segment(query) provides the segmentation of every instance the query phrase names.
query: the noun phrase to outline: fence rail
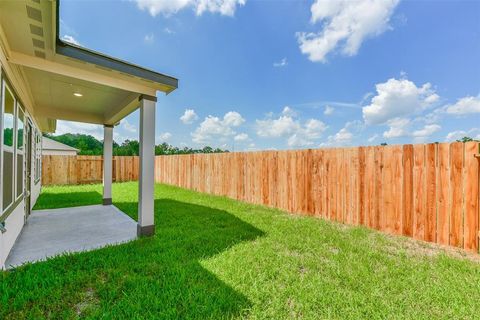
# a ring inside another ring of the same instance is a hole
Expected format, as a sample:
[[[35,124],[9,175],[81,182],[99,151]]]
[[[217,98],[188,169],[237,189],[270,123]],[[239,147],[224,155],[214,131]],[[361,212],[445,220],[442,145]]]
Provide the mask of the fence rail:
[[[234,153],[157,156],[155,160],[155,181],[199,191],[286,210],[290,212],[317,216],[327,219],[354,225],[361,225],[394,234],[404,235],[431,242],[459,247],[475,252],[479,250],[479,159],[479,144],[474,142],[343,148],[292,151],[274,151]],[[96,163],[101,161],[93,160],[87,165],[78,160],[76,165],[70,164],[76,160],[63,158],[44,161],[44,182],[55,177],[57,183],[80,183],[84,181],[101,181],[101,165],[97,168]],[[115,176],[117,181],[138,180],[138,158],[126,165],[115,165]],[[68,172],[74,172],[76,178],[69,180]]]

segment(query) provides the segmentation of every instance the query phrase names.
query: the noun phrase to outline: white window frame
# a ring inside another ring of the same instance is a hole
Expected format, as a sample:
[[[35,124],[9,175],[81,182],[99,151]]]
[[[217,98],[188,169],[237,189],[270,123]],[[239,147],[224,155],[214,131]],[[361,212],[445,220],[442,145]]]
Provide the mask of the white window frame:
[[[42,136],[39,130],[35,128],[35,159],[34,157],[35,163],[34,183],[37,184],[40,182],[41,178],[41,172],[42,168],[41,163],[42,151],[41,153],[42,141]]]
[[[3,70],[0,69],[0,172],[4,171],[3,170],[3,113],[4,87],[3,74]],[[0,218],[3,214],[3,175],[0,180]]]
[[[25,137],[26,119],[26,115],[24,109],[21,104],[17,100],[15,107],[15,145],[14,143],[15,155],[14,159],[15,165],[15,172],[14,170],[15,178],[15,190],[14,197],[16,203],[20,198],[24,196],[25,186],[26,188],[25,181]],[[23,114],[23,133],[22,131],[23,136],[22,143],[23,143],[22,150],[18,146],[18,131],[19,111],[21,110]],[[22,162],[23,166],[21,173],[21,180],[19,180],[17,167],[18,163],[18,159],[17,158],[18,154],[21,154],[23,158]],[[20,195],[17,195],[17,185],[19,181],[23,181],[23,189]]]
[[[36,138],[37,135],[36,130],[34,126],[32,126],[32,134],[31,132],[32,138],[32,142],[31,140],[32,146],[31,158],[33,159],[32,164],[32,169],[34,183],[36,180],[36,156],[37,152],[36,149],[37,145]]]
[[[0,171],[3,175],[4,151],[12,148],[13,165],[12,168],[12,196],[13,194],[12,201],[9,206],[2,210],[3,206],[3,188],[6,186],[3,186],[3,178],[0,184],[1,185],[0,208],[1,212],[0,216],[11,209],[18,199],[16,197],[16,134],[16,110],[17,100],[13,91],[2,77],[2,96],[0,109],[0,127],[1,131],[0,136],[1,141],[0,142],[1,147],[0,148],[1,153],[0,158],[0,165],[1,163]],[[14,120],[12,142],[13,146],[12,147],[4,145],[4,131],[3,125],[4,121],[5,93],[7,89],[12,96],[14,101]]]

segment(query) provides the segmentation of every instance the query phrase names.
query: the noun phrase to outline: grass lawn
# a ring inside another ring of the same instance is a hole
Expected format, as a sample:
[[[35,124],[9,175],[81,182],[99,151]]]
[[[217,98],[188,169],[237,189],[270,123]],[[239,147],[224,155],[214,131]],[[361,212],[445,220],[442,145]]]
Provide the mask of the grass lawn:
[[[364,318],[457,319],[478,318],[480,311],[480,262],[436,249],[429,245],[404,238],[387,236],[361,227],[348,227],[314,218],[293,216],[280,211],[163,185],[155,185],[155,210],[156,236],[87,253],[67,255],[7,272],[0,272],[0,319],[76,318],[129,319],[206,319],[215,318],[282,319]],[[45,187],[35,208],[40,209],[101,203],[101,185],[62,187]],[[114,184],[114,204],[136,220],[137,183]]]

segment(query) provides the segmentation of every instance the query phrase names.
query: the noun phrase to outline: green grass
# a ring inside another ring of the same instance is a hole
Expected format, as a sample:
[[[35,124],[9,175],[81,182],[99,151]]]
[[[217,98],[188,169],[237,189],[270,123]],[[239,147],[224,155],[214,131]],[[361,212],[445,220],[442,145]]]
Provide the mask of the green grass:
[[[386,236],[360,227],[348,227],[314,218],[289,215],[279,211],[163,185],[156,185],[155,194],[156,236],[87,253],[67,255],[0,274],[0,319],[78,318],[125,319],[203,319],[236,318],[259,319],[336,319],[377,319],[394,318],[431,319],[476,318],[480,313],[480,263],[444,253],[425,244],[403,238]],[[45,187],[35,208],[41,209],[101,203],[101,185],[65,187]],[[136,218],[137,183],[114,184],[114,204],[132,217]]]

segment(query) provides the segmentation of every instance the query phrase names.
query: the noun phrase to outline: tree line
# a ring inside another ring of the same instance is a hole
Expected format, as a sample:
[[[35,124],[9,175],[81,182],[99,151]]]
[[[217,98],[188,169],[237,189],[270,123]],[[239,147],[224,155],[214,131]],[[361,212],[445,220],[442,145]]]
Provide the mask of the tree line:
[[[67,133],[60,135],[44,134],[44,136],[51,139],[70,146],[80,150],[78,154],[81,155],[103,155],[103,142],[90,135],[82,134],[75,134]],[[218,153],[229,152],[228,150],[206,146],[200,149],[196,149],[188,147],[178,148],[180,147],[173,146],[167,143],[162,143],[155,146],[155,155],[193,154],[198,153]],[[120,144],[114,141],[113,144],[113,155],[118,156],[139,156],[139,142],[136,140],[126,140]]]

